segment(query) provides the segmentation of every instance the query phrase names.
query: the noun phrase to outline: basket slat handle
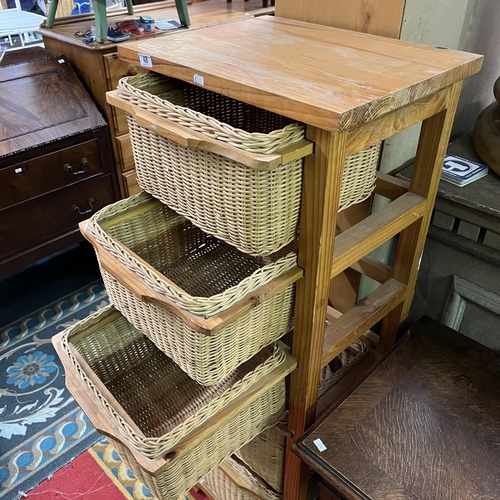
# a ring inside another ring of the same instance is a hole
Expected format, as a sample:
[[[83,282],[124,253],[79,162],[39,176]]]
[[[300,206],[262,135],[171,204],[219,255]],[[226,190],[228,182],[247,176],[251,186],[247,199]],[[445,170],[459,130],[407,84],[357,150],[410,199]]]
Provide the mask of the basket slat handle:
[[[112,105],[129,113],[137,122],[141,126],[177,143],[182,146],[214,153],[224,157],[238,162],[250,168],[257,170],[273,170],[284,164],[304,157],[313,153],[315,144],[305,138],[272,154],[257,154],[237,148],[231,145],[206,136],[139,107],[120,97],[117,91],[107,92],[107,102]]]
[[[84,221],[79,224],[81,233],[94,247],[98,254],[101,267],[138,298],[146,302],[152,302],[172,312],[184,320],[191,328],[205,335],[212,335],[228,324],[248,313],[253,307],[262,302],[269,299],[282,290],[302,277],[304,271],[297,266],[288,271],[278,278],[256,290],[254,294],[248,296],[212,318],[204,318],[191,313],[152,288],[145,283],[133,272],[121,264],[118,259],[97,242],[88,229],[88,221]]]
[[[173,141],[182,146],[194,149],[202,149],[203,142],[207,139],[202,135],[192,131],[188,128],[177,124],[166,119],[159,117],[140,108],[133,108],[132,116],[133,116],[139,125]]]

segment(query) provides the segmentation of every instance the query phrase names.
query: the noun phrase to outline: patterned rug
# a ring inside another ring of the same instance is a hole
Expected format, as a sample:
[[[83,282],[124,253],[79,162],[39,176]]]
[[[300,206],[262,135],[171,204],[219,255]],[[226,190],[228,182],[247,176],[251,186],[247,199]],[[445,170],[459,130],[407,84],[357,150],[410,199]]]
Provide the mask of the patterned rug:
[[[26,498],[34,500],[94,500],[98,499],[115,500],[157,500],[148,489],[143,486],[121,460],[119,456],[107,439],[103,438],[56,473],[27,494]],[[184,500],[209,500],[203,493],[194,488],[184,496]]]
[[[107,304],[107,295],[101,283],[96,282],[37,311],[30,315],[3,328],[0,332],[0,496],[3,500],[12,500],[22,496],[101,438],[66,389],[64,383],[64,372],[51,343],[52,336]]]
[[[130,500],[150,500],[156,498],[134,475],[126,466],[112,446],[104,436],[88,450],[89,452],[113,482],[122,492],[125,497]]]

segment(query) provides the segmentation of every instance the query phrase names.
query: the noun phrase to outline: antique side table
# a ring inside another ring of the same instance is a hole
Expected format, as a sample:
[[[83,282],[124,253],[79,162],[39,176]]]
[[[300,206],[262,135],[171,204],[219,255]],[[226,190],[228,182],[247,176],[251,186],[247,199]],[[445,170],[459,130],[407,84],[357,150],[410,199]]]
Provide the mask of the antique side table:
[[[492,500],[500,497],[498,474],[500,467],[500,354],[427,317],[423,317],[402,341],[372,373],[354,389],[350,395],[309,430],[297,443],[294,449],[326,482],[319,499],[376,500],[390,499],[399,500],[449,500],[478,498]]]

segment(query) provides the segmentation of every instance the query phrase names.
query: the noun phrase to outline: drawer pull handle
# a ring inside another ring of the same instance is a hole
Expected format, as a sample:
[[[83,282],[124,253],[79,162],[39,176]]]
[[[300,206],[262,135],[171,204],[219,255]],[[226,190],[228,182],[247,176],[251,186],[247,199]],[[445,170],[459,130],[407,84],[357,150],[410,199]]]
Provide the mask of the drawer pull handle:
[[[88,199],[88,203],[90,207],[88,210],[81,211],[79,207],[76,204],[72,205],[71,209],[72,211],[76,211],[81,215],[83,215],[89,213],[93,211],[93,206],[94,200],[92,197]]]
[[[89,162],[88,162],[87,158],[81,158],[80,163],[83,167],[83,169],[77,171],[73,170],[73,166],[68,163],[64,164],[63,169],[68,172],[70,172],[74,175],[79,175],[85,173],[87,167]]]

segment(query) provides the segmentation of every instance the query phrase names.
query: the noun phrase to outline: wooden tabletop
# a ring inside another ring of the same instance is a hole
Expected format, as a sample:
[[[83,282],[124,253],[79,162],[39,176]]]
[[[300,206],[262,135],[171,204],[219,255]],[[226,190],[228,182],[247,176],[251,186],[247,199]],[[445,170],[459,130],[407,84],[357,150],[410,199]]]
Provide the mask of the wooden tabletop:
[[[296,445],[298,455],[347,499],[396,500],[467,500],[472,499],[491,500],[500,498],[500,353],[489,350],[464,336],[428,318],[423,318],[410,330],[410,334],[381,365],[338,406],[312,427]]]
[[[9,66],[0,66],[0,114],[3,118],[0,122],[0,158],[48,143],[53,142],[84,131],[104,127],[106,123],[83,87],[70,65],[64,58],[51,57],[48,50],[49,57]]]
[[[244,18],[233,22],[181,33],[173,37],[144,40],[120,46],[118,52],[120,58],[136,64],[140,61],[138,53],[152,57],[152,70],[190,82],[199,82],[207,88],[326,130],[339,131],[351,129],[419,99],[432,94],[479,71],[482,64],[482,56],[450,50],[445,50],[377,36],[268,16],[254,18]]]

